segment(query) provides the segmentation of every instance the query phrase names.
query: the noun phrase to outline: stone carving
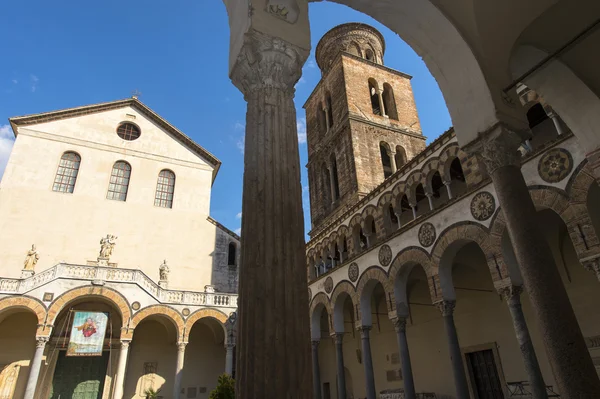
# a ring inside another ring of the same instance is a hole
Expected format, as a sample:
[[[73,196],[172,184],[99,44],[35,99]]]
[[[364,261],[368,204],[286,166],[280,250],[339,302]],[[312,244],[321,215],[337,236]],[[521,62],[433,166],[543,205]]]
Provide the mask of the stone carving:
[[[590,257],[588,258],[582,259],[581,262],[583,266],[586,270],[591,272],[595,274],[598,280],[600,281],[600,258],[596,257]]]
[[[292,24],[293,24],[297,21],[299,14],[299,8],[296,0],[270,0],[267,2],[266,11],[269,13]]]
[[[494,196],[488,192],[480,192],[473,197],[470,208],[473,218],[479,221],[484,221],[490,218],[493,214],[495,209],[496,209]]]
[[[539,161],[538,166],[538,172],[540,176],[545,182],[552,183],[557,183],[561,181],[569,175],[573,168],[573,159],[570,153],[566,149],[560,148],[554,148],[544,154]]]
[[[389,245],[385,244],[380,247],[379,253],[378,255],[380,264],[385,267],[386,267],[391,263],[392,257],[392,251]]]
[[[432,223],[427,222],[427,223],[422,224],[419,230],[418,235],[419,240],[420,244],[424,247],[432,246],[436,238],[436,233],[435,228]]]
[[[348,271],[348,278],[349,278],[351,282],[355,282],[358,280],[359,274],[359,268],[357,264],[357,263],[354,262],[349,266]]]
[[[518,149],[526,136],[525,132],[518,132],[502,122],[499,122],[485,132],[480,134],[480,138],[463,149],[474,154],[484,162],[489,173],[491,174],[498,168],[511,165],[520,166],[520,156]]]
[[[444,300],[442,301],[435,304],[435,305],[442,314],[442,316],[446,317],[447,316],[452,316],[455,308],[456,302],[457,301],[448,300]]]
[[[103,259],[104,259],[108,260],[112,254],[113,251],[118,237],[113,235],[108,234],[107,236],[101,239],[100,244],[101,245],[100,254],[98,260]]]
[[[333,281],[331,277],[329,275],[325,281],[324,286],[326,293],[329,294],[332,292],[333,288]]]
[[[34,271],[36,265],[39,259],[39,253],[37,252],[35,244],[33,244],[30,250],[28,250],[24,263],[24,266],[23,270],[26,271]]]
[[[167,262],[165,259],[161,265],[160,264],[159,271],[160,281],[168,282],[168,277],[170,270],[167,264]]]

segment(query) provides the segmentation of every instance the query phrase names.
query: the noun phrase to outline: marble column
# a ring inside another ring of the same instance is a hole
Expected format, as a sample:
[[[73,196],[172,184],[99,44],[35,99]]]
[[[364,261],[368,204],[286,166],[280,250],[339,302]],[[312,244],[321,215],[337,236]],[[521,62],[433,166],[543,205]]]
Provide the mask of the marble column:
[[[387,115],[384,104],[382,93],[379,89],[377,93],[378,95],[379,102],[380,104],[381,116],[387,117]]]
[[[402,226],[401,221],[401,217],[402,213],[395,213],[396,216],[398,221],[397,226],[398,224],[398,228],[399,230]]]
[[[361,326],[359,328],[361,337],[362,347],[362,359],[365,372],[366,392],[366,399],[377,399],[375,387],[373,365],[371,352],[370,339],[370,334],[371,326]]]
[[[534,349],[524,315],[522,309],[520,297],[522,292],[522,286],[509,286],[498,290],[502,296],[507,302],[513,322],[513,324],[524,362],[525,367],[528,377],[533,398],[540,399],[547,399],[547,395],[544,381]]]
[[[427,193],[425,194],[428,199],[429,207],[430,205],[430,210],[434,210],[433,199],[433,194],[431,193]]]
[[[185,350],[187,343],[177,343],[178,352],[177,353],[175,379],[173,393],[173,399],[179,399],[181,394],[181,385],[184,363]]]
[[[449,199],[452,199],[453,197],[451,189],[451,181],[443,181],[443,183],[445,186],[446,187]]]
[[[115,387],[113,397],[113,399],[122,399],[124,391],[124,385],[125,375],[127,367],[128,355],[129,346],[131,341],[121,341],[121,345],[118,362],[117,371],[115,382]]]
[[[367,245],[365,249],[371,248],[373,244],[371,238],[373,236],[372,232],[370,232],[367,234],[366,230],[363,230],[363,234],[365,235],[367,243]]]
[[[329,132],[330,128],[329,112],[328,111],[326,107],[324,107],[323,110],[324,116],[325,114],[326,132]]]
[[[231,343],[227,343],[225,346],[226,350],[226,354],[225,373],[226,373],[231,376],[233,372],[233,361],[235,344]]]
[[[413,215],[413,219],[414,221],[417,217],[417,211],[416,209],[417,205],[415,204],[409,204],[412,210]]]
[[[395,153],[394,151],[390,151],[389,154],[391,165],[392,174],[393,172],[394,174],[397,170],[397,166],[395,157]]]
[[[321,399],[321,386],[320,373],[319,360],[318,349],[320,341],[316,340],[312,340],[312,360],[313,368],[312,366],[313,374],[313,399]]]
[[[336,200],[336,194],[335,185],[334,174],[333,165],[329,164],[328,167],[329,177],[330,183],[331,203],[334,204]]]
[[[232,81],[242,92],[247,103],[242,210],[246,215],[242,220],[241,262],[239,281],[236,394],[241,399],[286,398],[291,391],[296,399],[312,398],[311,351],[305,264],[305,243],[296,114],[294,100],[294,85],[299,79],[309,51],[285,41],[250,28],[244,35],[242,49],[232,68],[231,75]]]
[[[409,350],[406,334],[406,318],[396,318],[391,320],[396,330],[399,350],[401,362],[402,374],[404,382],[404,393],[406,399],[416,399],[416,395],[413,376]]]
[[[555,126],[557,133],[559,136],[564,134],[564,132],[560,122],[560,120],[556,114],[552,109],[549,109],[545,108],[545,109],[547,116],[551,119]]]
[[[24,395],[24,399],[33,399],[35,394],[38,382],[42,360],[45,348],[48,341],[48,337],[36,337],[36,349],[33,358],[30,363],[30,367],[29,374]]]
[[[499,123],[485,133],[473,147],[485,163],[494,185],[506,222],[506,226],[533,310],[537,318],[548,359],[552,367],[557,387],[563,399],[579,399],[600,393],[600,382],[568,296],[549,246],[539,227],[538,216],[526,183],[520,169],[520,161],[517,151],[524,135],[513,130],[506,125]]]
[[[454,321],[453,314],[456,302],[454,301],[445,300],[436,304],[436,305],[442,314],[446,332],[454,379],[457,398],[470,398],[465,370],[462,358],[462,354]]]
[[[336,333],[332,335],[336,350],[337,379],[338,399],[346,399],[346,393],[345,370],[343,352],[343,333]]]

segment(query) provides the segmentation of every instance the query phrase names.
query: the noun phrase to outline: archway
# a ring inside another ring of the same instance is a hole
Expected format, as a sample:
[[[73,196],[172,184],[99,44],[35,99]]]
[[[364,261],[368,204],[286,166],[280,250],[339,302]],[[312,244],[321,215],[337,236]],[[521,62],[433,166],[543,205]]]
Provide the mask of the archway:
[[[360,337],[355,328],[356,318],[355,301],[353,297],[354,293],[349,291],[354,289],[347,283],[342,283],[342,285],[338,286],[332,295],[331,299],[332,321],[332,331],[336,340],[341,340],[344,370],[344,383],[347,398],[356,397],[353,393],[361,391],[354,386],[348,384],[356,380],[364,375],[364,370],[359,362],[360,344]],[[332,389],[332,397],[338,397],[339,381],[339,375],[334,390]],[[349,379],[345,378],[348,374],[352,377]],[[336,371],[339,365],[336,363]],[[336,355],[336,362],[339,360]]]

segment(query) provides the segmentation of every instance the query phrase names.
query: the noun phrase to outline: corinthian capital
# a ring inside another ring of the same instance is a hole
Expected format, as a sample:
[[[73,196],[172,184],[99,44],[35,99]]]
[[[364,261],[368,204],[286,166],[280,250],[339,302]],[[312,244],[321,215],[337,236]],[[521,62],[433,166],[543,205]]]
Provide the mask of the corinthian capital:
[[[456,305],[456,301],[452,300],[444,300],[440,302],[437,302],[435,305],[442,314],[444,317],[453,315],[454,310]]]
[[[520,156],[518,149],[524,140],[529,136],[527,132],[514,129],[502,122],[498,122],[485,132],[481,133],[476,141],[465,146],[466,151],[474,154],[485,163],[488,171],[491,175],[498,168],[506,166],[520,166]]]
[[[294,86],[301,76],[303,65],[309,55],[309,51],[279,38],[251,29],[244,36],[244,42],[231,72],[231,79],[235,86],[247,97],[252,91],[268,88],[282,90],[293,94]]]
[[[499,293],[502,297],[508,303],[520,303],[520,296],[523,291],[523,286],[512,285],[511,286],[503,287],[498,290]]]

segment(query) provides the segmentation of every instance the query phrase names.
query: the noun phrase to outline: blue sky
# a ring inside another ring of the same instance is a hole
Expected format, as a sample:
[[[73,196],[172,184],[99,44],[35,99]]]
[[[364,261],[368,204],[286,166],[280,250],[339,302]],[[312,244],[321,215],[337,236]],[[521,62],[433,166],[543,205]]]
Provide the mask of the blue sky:
[[[22,115],[126,98],[135,90],[140,90],[142,101],[224,162],[213,188],[211,215],[232,230],[240,228],[243,163],[243,144],[246,104],[241,94],[231,83],[228,77],[229,28],[225,7],[220,0],[178,0],[174,1],[106,0],[99,2],[25,0],[18,2],[4,2],[0,19],[0,45],[4,60],[0,65],[0,176],[12,145],[12,137],[7,118]],[[430,142],[452,125],[440,90],[422,61],[397,35],[365,15],[338,4],[320,2],[310,4],[310,14],[313,49],[297,87],[296,104],[298,110],[306,232],[311,230],[306,173],[307,153],[306,143],[302,140],[305,127],[303,104],[320,79],[320,72],[314,63],[314,48],[322,35],[338,24],[349,22],[365,22],[373,25],[384,34],[387,45],[385,60],[387,66],[412,75],[412,82],[423,132]]]

